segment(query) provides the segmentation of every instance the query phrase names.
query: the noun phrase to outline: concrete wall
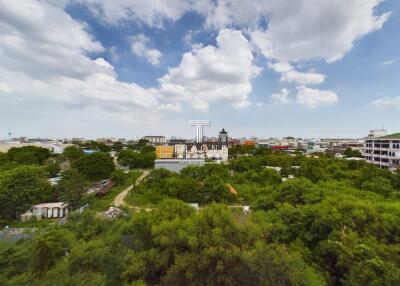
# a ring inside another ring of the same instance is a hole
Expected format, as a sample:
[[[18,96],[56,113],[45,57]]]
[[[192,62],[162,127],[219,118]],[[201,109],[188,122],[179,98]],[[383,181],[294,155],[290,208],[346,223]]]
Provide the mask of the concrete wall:
[[[156,169],[163,168],[173,172],[180,172],[180,171],[188,166],[202,166],[206,163],[204,159],[158,159],[160,160],[155,160],[155,167]]]

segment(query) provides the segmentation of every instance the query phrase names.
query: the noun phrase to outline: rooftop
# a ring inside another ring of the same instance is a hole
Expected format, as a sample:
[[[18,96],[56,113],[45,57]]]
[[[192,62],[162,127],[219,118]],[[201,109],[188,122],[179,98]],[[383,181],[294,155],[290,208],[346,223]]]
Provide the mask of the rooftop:
[[[378,138],[382,139],[400,139],[400,133],[392,133],[394,134],[391,134],[384,136]]]
[[[66,206],[68,205],[64,202],[56,202],[54,203],[44,203],[38,204],[33,206],[32,208],[61,208]]]

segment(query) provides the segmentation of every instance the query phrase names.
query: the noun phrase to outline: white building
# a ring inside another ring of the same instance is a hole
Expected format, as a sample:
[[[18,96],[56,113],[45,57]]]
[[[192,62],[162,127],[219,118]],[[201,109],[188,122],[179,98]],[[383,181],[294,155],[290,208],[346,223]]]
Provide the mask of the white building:
[[[23,214],[21,214],[21,221],[25,221],[33,219],[40,220],[43,218],[60,218],[65,217],[68,213],[68,204],[63,202],[57,202],[53,203],[44,203],[32,206],[30,210]]]
[[[144,136],[143,139],[148,140],[150,143],[158,145],[156,144],[166,144],[167,142],[167,140],[165,136]]]
[[[178,173],[183,169],[189,166],[204,166],[205,164],[205,160],[203,159],[158,159],[156,160],[155,161],[155,169],[163,168],[173,172],[177,172]]]
[[[382,168],[387,168],[391,170],[395,170],[400,167],[400,133],[397,133],[386,135],[387,134],[385,130],[371,130],[371,131],[367,138],[365,138],[363,150],[363,156],[367,162],[374,164]]]

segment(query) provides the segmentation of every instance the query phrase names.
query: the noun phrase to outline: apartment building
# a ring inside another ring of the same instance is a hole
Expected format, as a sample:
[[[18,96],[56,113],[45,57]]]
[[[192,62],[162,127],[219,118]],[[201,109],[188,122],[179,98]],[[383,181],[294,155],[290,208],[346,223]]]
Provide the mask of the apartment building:
[[[384,130],[371,130],[371,131],[367,138],[365,138],[363,150],[363,155],[366,161],[370,163],[374,164],[382,168],[387,168],[391,170],[395,170],[400,168],[400,133],[389,134]]]
[[[167,142],[167,140],[165,136],[144,136],[143,139],[147,140],[151,143],[155,145],[166,144]]]

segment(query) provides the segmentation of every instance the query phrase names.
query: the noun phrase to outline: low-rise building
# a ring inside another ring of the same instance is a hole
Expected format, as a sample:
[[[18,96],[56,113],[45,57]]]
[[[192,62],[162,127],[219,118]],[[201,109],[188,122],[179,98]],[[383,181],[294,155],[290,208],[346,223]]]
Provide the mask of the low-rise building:
[[[173,172],[177,172],[178,173],[183,169],[189,166],[203,166],[205,163],[205,159],[159,159],[155,160],[155,169],[163,168]]]
[[[54,203],[43,203],[32,206],[31,209],[21,215],[21,220],[23,221],[27,221],[33,219],[40,220],[44,218],[62,218],[66,216],[68,214],[69,208],[68,204],[64,202],[56,202]]]
[[[370,163],[374,164],[382,168],[387,168],[391,170],[395,170],[400,168],[400,133],[395,133],[387,135],[383,130],[378,130],[380,132],[375,132],[376,130],[372,130],[367,138],[365,138],[363,150],[362,154],[366,161]]]
[[[158,159],[171,159],[174,155],[174,146],[156,146],[156,155]]]
[[[167,140],[165,136],[144,136],[143,139],[147,140],[152,144],[158,145],[159,144],[166,144],[167,142]]]

